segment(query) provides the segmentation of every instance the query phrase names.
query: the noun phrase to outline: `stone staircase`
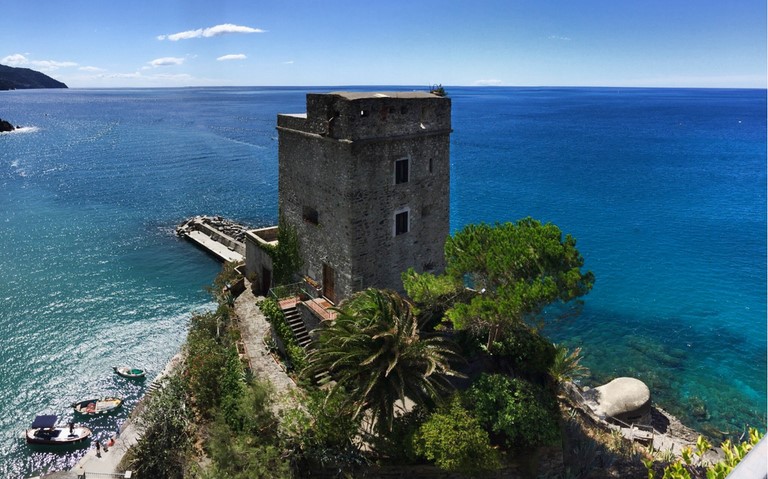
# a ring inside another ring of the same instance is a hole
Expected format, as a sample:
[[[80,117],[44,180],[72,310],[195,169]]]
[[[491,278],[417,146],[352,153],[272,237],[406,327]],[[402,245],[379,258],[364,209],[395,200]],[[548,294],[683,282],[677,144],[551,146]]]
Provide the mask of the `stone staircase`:
[[[311,341],[311,339],[302,320],[301,315],[296,306],[294,306],[283,308],[282,310],[285,316],[286,321],[296,338],[298,343],[302,348],[307,349]]]
[[[295,336],[299,345],[306,350],[311,347],[312,340],[302,320],[301,315],[295,304],[294,305],[281,307],[287,323]],[[317,384],[322,385],[331,381],[331,377],[327,370],[315,375],[314,382]]]

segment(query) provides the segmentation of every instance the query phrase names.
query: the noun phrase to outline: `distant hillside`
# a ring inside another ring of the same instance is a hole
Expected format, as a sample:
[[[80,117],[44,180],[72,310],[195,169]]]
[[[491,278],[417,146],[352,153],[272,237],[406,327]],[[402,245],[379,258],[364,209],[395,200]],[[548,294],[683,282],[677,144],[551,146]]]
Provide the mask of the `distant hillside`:
[[[25,68],[18,68],[0,65],[0,90],[25,89],[52,88],[68,88],[67,85],[52,78],[40,72]]]

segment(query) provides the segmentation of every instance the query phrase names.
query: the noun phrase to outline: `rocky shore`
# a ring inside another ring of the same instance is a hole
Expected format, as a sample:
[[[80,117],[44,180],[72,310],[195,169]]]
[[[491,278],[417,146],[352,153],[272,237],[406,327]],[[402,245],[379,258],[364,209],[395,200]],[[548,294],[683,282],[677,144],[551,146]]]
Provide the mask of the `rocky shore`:
[[[224,218],[220,216],[215,216],[199,215],[182,222],[176,229],[176,234],[182,236],[191,229],[198,229],[200,225],[205,225],[219,232],[224,234],[241,243],[245,241],[245,234],[251,228],[245,225]]]

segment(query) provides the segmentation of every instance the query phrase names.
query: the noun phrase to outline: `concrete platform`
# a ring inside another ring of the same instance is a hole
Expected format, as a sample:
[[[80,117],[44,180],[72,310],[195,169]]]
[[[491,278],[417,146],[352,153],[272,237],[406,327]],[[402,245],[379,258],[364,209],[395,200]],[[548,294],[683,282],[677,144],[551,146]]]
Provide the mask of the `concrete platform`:
[[[193,230],[185,233],[186,238],[195,243],[223,261],[228,262],[232,261],[237,262],[243,262],[245,258],[242,254],[232,250],[220,243],[212,239],[207,235],[199,231]]]

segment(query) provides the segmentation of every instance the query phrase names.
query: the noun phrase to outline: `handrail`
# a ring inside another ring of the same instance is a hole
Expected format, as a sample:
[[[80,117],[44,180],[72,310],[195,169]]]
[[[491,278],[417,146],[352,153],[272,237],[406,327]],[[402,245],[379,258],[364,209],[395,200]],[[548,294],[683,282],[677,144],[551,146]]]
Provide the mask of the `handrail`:
[[[269,291],[270,295],[272,295],[274,299],[278,300],[292,296],[298,296],[305,295],[310,298],[315,299],[319,296],[316,288],[311,287],[304,281],[300,282],[272,287]]]

